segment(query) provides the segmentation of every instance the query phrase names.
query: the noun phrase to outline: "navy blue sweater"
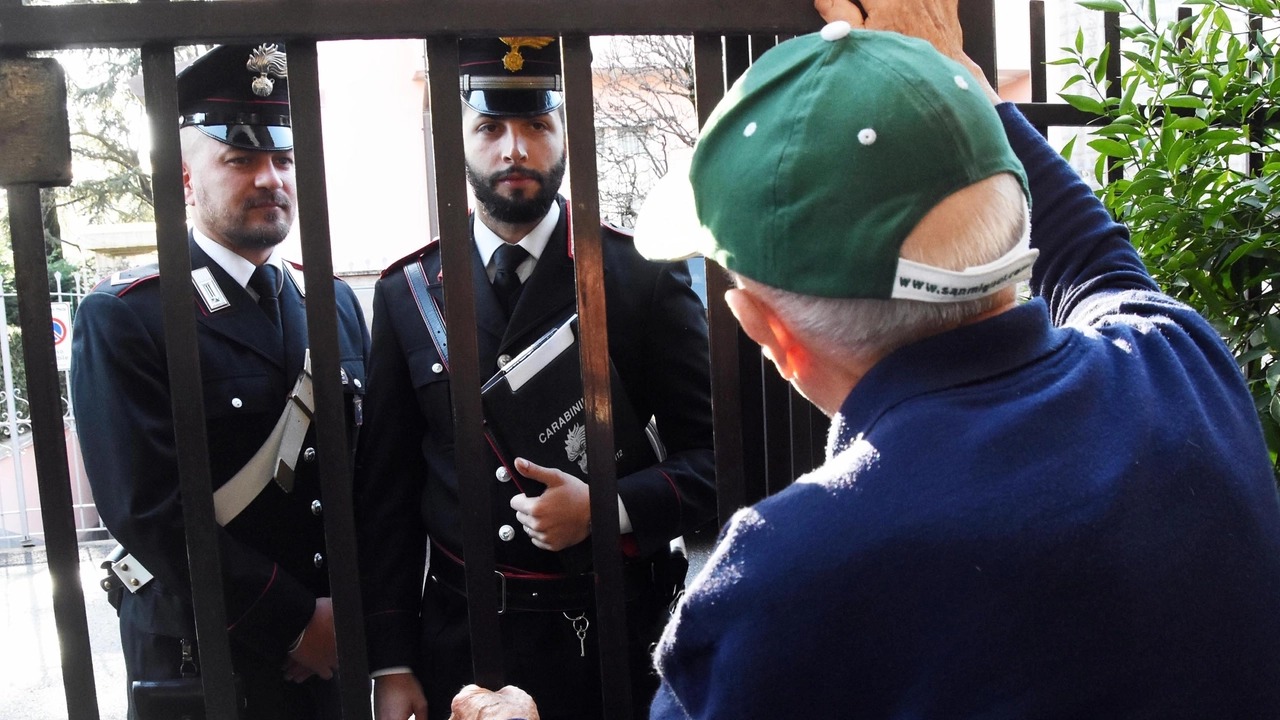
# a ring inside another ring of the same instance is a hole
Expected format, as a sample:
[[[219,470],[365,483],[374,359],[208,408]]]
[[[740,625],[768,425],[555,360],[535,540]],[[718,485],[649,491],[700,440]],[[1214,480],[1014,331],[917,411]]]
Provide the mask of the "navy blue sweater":
[[[656,659],[664,681],[653,709],[653,718],[1280,718],[1280,504],[1254,407],[1234,360],[1213,329],[1195,311],[1157,292],[1121,225],[1116,225],[1074,172],[1008,104],[999,109],[1014,148],[1027,168],[1033,195],[1033,245],[1042,251],[1031,282],[1038,299],[997,316],[902,348],[875,366],[853,390],[834,419],[825,465],[777,495],[737,514],[667,628]]]

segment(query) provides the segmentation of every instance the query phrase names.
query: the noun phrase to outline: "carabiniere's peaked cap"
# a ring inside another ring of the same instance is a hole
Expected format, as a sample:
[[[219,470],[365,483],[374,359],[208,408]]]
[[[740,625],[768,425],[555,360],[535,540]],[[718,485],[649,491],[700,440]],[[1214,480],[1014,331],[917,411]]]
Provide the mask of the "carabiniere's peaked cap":
[[[774,287],[810,296],[858,298],[899,298],[943,302],[983,297],[1028,275],[1036,253],[1024,244],[994,263],[954,273],[899,258],[901,245],[921,219],[946,196],[999,173],[1012,173],[1027,188],[1024,169],[1010,147],[998,114],[978,83],[961,65],[941,55],[927,42],[893,33],[849,29],[848,23],[833,23],[819,32],[782,43],[759,58],[719,104],[704,128],[686,175],[674,169],[651,194],[636,226],[637,247],[650,257],[705,255],[732,271]],[[657,247],[674,237],[688,244],[685,250]]]
[[[256,45],[222,45],[200,57],[177,76],[180,127],[196,127],[210,137],[239,148],[270,151],[291,149],[293,145],[289,101],[285,47],[282,43],[264,43]]]
[[[511,36],[499,38],[464,39],[459,42],[460,86],[463,101],[479,113],[497,116],[531,116],[550,112],[563,104],[560,49],[555,37]]]

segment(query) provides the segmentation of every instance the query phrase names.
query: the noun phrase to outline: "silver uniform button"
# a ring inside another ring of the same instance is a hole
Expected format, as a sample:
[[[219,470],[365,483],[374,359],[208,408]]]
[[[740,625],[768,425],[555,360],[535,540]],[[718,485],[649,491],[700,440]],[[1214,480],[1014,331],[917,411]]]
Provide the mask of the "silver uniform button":
[[[511,355],[504,354],[497,357],[497,362],[500,369],[504,368],[510,363],[512,358]]]
[[[240,408],[244,405],[240,398],[232,398],[231,405],[235,408]]]
[[[316,568],[321,568],[324,563],[324,559],[321,553],[316,553],[314,556],[313,561]]]
[[[304,461],[309,463],[314,461],[316,457],[316,452],[314,448],[309,447],[304,450],[303,457]]]
[[[310,507],[312,514],[318,516],[322,514],[322,504],[320,500],[313,500]]]
[[[431,367],[431,371],[435,374],[439,374],[443,372],[444,368],[441,363],[434,363]]]
[[[510,475],[507,469],[503,466],[499,466],[495,472],[495,475],[498,481],[504,483],[510,481]]]
[[[354,378],[353,381],[354,386],[358,388],[361,388],[362,386],[361,382],[358,378]]]
[[[501,540],[505,542],[509,542],[514,539],[515,535],[514,528],[510,525],[503,525],[499,528],[498,535]]]

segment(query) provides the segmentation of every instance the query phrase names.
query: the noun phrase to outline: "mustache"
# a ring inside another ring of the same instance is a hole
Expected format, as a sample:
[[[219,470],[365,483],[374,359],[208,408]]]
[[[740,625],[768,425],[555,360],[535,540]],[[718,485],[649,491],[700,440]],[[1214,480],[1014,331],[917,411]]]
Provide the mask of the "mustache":
[[[547,182],[547,177],[543,173],[527,168],[514,167],[490,175],[489,182],[491,186],[509,178],[519,178],[533,180],[545,185]]]
[[[280,190],[266,191],[252,198],[248,199],[245,203],[245,209],[251,209],[272,206],[278,206],[286,210],[291,207],[291,203],[287,194]]]

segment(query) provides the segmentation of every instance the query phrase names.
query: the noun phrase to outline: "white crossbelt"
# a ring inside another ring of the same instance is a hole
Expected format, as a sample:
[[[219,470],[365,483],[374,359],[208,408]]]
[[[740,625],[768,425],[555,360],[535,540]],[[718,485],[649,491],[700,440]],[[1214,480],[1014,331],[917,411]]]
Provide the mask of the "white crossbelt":
[[[274,479],[286,493],[293,490],[297,459],[313,416],[314,398],[309,349],[304,364],[280,418],[264,443],[237,473],[213,493],[216,522],[224,527],[247,508],[269,483]],[[111,569],[122,581],[126,589],[136,593],[152,579],[152,575],[129,553],[111,564]]]

